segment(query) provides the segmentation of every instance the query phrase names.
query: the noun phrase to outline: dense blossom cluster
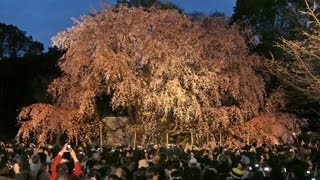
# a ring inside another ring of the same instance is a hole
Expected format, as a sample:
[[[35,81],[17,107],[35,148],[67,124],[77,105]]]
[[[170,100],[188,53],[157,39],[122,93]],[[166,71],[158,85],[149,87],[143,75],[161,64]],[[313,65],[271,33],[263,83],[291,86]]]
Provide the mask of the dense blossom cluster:
[[[53,38],[53,44],[67,51],[58,64],[63,73],[61,77],[55,79],[48,89],[54,100],[52,105],[57,113],[64,112],[68,120],[61,116],[42,116],[44,112],[51,113],[51,109],[42,104],[34,105],[24,108],[18,117],[22,125],[19,135],[24,137],[33,132],[37,139],[43,141],[43,133],[47,139],[49,134],[66,132],[70,139],[77,138],[87,140],[93,136],[92,131],[103,117],[98,110],[111,106],[114,110],[125,109],[130,119],[130,126],[139,130],[138,137],[143,141],[148,141],[152,138],[158,141],[167,133],[183,133],[196,134],[200,139],[207,136],[214,137],[221,131],[229,131],[229,129],[266,113],[275,113],[278,109],[273,107],[276,102],[268,103],[273,92],[266,94],[265,85],[262,77],[258,72],[263,66],[260,57],[250,53],[245,43],[245,39],[239,31],[237,25],[230,25],[222,18],[205,17],[195,21],[187,15],[174,10],[160,10],[155,8],[147,9],[121,6],[116,8],[107,7],[100,12],[85,16],[76,21],[75,25],[65,31],[60,33]],[[110,101],[100,105],[95,99],[106,95],[111,97]],[[71,121],[65,126],[59,126],[64,120]],[[41,133],[37,132],[40,124],[47,124],[41,128]],[[280,97],[276,101],[283,102]],[[290,128],[286,134],[292,133]]]

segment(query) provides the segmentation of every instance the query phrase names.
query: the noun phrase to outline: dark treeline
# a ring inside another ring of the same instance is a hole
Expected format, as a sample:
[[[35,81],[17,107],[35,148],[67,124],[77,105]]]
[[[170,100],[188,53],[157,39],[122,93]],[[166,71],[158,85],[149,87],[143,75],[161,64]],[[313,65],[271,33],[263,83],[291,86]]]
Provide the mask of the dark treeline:
[[[16,119],[17,116],[21,107],[37,102],[45,102],[51,100],[46,94],[46,87],[52,80],[55,77],[59,74],[59,70],[56,65],[61,53],[55,49],[51,49],[46,53],[35,56],[30,56],[6,59],[0,61],[0,112],[1,116],[0,121],[1,125],[0,127],[1,137],[9,136],[10,137],[14,136],[18,127]]]

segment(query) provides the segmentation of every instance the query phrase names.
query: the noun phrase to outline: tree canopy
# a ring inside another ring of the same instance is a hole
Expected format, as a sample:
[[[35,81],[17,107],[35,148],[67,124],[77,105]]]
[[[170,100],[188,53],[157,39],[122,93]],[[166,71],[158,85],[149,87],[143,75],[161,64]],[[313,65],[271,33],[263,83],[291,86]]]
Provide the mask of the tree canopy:
[[[305,7],[304,2],[299,0],[261,0],[257,1],[251,0],[237,0],[233,15],[232,16],[232,21],[242,24],[242,27],[249,27],[253,37],[250,37],[249,43],[254,51],[260,54],[265,56],[270,57],[270,51],[275,55],[273,56],[281,57],[281,53],[278,48],[274,47],[275,42],[279,42],[279,37],[284,37],[289,39],[293,39],[298,37],[297,31],[298,33],[304,25],[302,22],[304,21],[299,11]]]
[[[307,9],[301,9],[301,15],[303,19],[307,20],[307,26],[298,34],[303,38],[289,39],[284,37],[279,40],[281,41],[275,45],[284,52],[282,58],[275,58],[268,63],[271,72],[279,78],[286,86],[290,87],[297,92],[293,100],[292,107],[304,112],[297,111],[294,113],[304,114],[307,112],[312,115],[311,118],[319,117],[319,107],[320,91],[319,51],[319,39],[320,35],[319,33],[320,27],[318,11],[319,2],[310,3],[305,1]],[[318,119],[312,123],[315,124],[319,124]],[[319,125],[315,125],[314,127],[319,127]]]
[[[34,41],[32,37],[30,36],[26,36],[26,32],[22,31],[15,26],[2,23],[0,23],[0,60],[21,57],[25,56],[25,55],[29,56],[42,54],[42,53],[44,49],[43,44],[37,41]]]
[[[262,66],[260,57],[250,53],[246,45],[245,39],[241,35],[236,25],[229,26],[223,18],[215,17],[207,17],[194,22],[192,18],[175,10],[162,10],[158,8],[153,8],[146,10],[142,8],[120,6],[116,8],[107,7],[100,12],[82,17],[75,21],[75,25],[53,37],[53,44],[67,51],[60,61],[59,66],[63,72],[61,77],[55,79],[48,90],[54,98],[53,106],[66,112],[76,110],[75,117],[77,126],[99,118],[97,111],[97,97],[107,94],[111,96],[111,103],[104,106],[111,106],[115,109],[126,108],[132,121],[132,125],[140,126],[146,138],[152,137],[159,139],[163,132],[197,132],[198,137],[235,126],[242,122],[247,121],[267,111],[265,106],[267,98],[263,79],[257,72]],[[30,123],[40,117],[26,116],[27,112],[38,112],[39,106],[31,106],[23,109],[19,117],[20,119],[31,118],[31,121],[23,123],[20,132],[32,130]],[[63,116],[52,118],[46,117],[48,123],[58,123],[63,121]],[[61,131],[69,131],[74,123],[62,127]],[[82,136],[91,136],[87,131],[82,131]],[[48,131],[56,131],[48,128],[41,130]],[[71,139],[73,134],[69,134]]]
[[[310,20],[308,28],[301,32],[301,35],[305,38],[297,40],[290,40],[282,38],[280,43],[277,44],[277,46],[286,52],[289,60],[283,61],[279,61],[279,65],[275,70],[281,79],[293,86],[299,90],[307,94],[314,99],[319,100],[320,98],[320,79],[319,62],[320,58],[319,49],[319,37],[320,23],[319,16],[316,11],[318,10],[317,4],[308,4],[306,1],[307,5],[307,11],[304,13]]]

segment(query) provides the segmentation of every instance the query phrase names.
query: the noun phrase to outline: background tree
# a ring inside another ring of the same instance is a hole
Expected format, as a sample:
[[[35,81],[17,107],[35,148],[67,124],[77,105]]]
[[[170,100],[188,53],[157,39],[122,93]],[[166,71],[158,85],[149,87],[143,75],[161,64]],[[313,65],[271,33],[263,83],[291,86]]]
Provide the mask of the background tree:
[[[31,36],[26,36],[26,33],[17,28],[16,26],[4,24],[5,23],[0,23],[0,60],[3,59],[8,59],[13,58],[22,57],[26,55],[30,56],[37,55],[41,55],[44,49],[43,44],[37,41],[34,41]]]
[[[251,44],[251,48],[256,52],[267,57],[270,57],[270,53],[271,51],[275,57],[280,57],[282,53],[278,51],[278,50],[274,45],[280,37],[284,37],[287,39],[293,39],[298,37],[296,32],[301,28],[303,23],[300,23],[305,19],[302,19],[299,10],[304,7],[304,2],[299,0],[261,0],[257,1],[251,0],[237,0],[233,15],[232,16],[232,21],[242,24],[242,27],[249,27],[252,32],[251,37],[249,37],[248,43]]]
[[[68,50],[59,63],[63,75],[54,80],[48,90],[54,98],[54,107],[66,112],[76,110],[77,125],[85,125],[90,120],[98,120],[101,118],[97,112],[97,98],[107,95],[112,96],[110,104],[104,106],[111,106],[115,109],[126,109],[133,123],[143,128],[145,139],[160,139],[164,133],[178,132],[183,133],[196,133],[202,137],[209,133],[214,133],[220,129],[226,130],[231,127],[260,115],[264,111],[266,98],[264,82],[257,72],[262,66],[260,57],[252,54],[248,51],[245,40],[240,34],[237,26],[229,26],[223,18],[204,18],[198,21],[193,21],[191,17],[174,10],[163,10],[156,8],[149,9],[121,6],[115,9],[106,8],[101,12],[86,16],[76,21],[76,25],[52,38],[55,46]],[[25,116],[23,112],[19,117],[26,118],[36,121],[39,117]],[[38,106],[30,106],[30,111],[38,112]],[[78,132],[85,136],[90,136],[90,132]],[[55,119],[49,119],[48,123],[57,123]],[[72,122],[64,129],[72,129]],[[34,131],[29,126],[29,132]],[[93,121],[93,125],[98,123]]]
[[[317,4],[307,4],[307,12],[304,13],[311,18],[310,19],[309,28],[301,32],[304,38],[300,40],[289,40],[282,37],[281,42],[276,45],[288,54],[287,55],[290,59],[279,63],[275,70],[281,79],[293,86],[297,89],[311,97],[317,100],[320,100],[320,94],[319,61],[320,54],[319,49],[319,41],[320,33],[319,35],[320,23],[319,18],[316,12]]]
[[[285,71],[276,73],[274,65],[270,65],[273,69],[271,74],[270,71],[263,72],[266,85],[266,92],[268,96],[273,92],[278,91],[280,87],[285,92],[285,96],[287,103],[286,107],[282,109],[283,112],[292,113],[299,117],[311,119],[310,123],[314,125],[308,127],[312,129],[319,126],[314,124],[319,124],[318,120],[320,108],[318,101],[306,93],[301,93],[296,86],[306,88],[308,86],[305,79],[300,79],[306,76],[297,71],[298,69],[292,66],[293,58],[289,55],[280,47],[284,39],[293,42],[297,41],[302,42],[305,40],[304,31],[309,32],[308,28],[310,27],[310,16],[306,16],[303,12],[306,8],[306,4],[304,1],[290,0],[274,0],[250,1],[238,0],[231,20],[241,24],[241,27],[249,27],[250,34],[247,38],[247,42],[252,51],[260,54],[269,59],[275,58],[274,64],[283,64],[280,66],[288,68],[289,71],[296,71],[295,73],[300,73],[299,78],[290,73],[284,76],[291,79],[290,83],[282,77]]]
[[[281,49],[284,53],[283,58],[278,58],[270,61],[269,66],[272,72],[283,82],[291,88],[301,94],[302,91],[302,96],[295,96],[296,98],[295,104],[306,106],[314,112],[308,112],[315,117],[319,117],[319,107],[318,103],[320,98],[320,87],[319,54],[319,39],[320,35],[319,33],[320,27],[318,9],[319,2],[315,1],[312,3],[305,1],[307,9],[300,14],[304,15],[303,19],[307,20],[308,24],[304,30],[299,33],[302,38],[294,39],[281,38],[279,43],[277,43],[277,47]],[[305,109],[303,107],[299,109]]]

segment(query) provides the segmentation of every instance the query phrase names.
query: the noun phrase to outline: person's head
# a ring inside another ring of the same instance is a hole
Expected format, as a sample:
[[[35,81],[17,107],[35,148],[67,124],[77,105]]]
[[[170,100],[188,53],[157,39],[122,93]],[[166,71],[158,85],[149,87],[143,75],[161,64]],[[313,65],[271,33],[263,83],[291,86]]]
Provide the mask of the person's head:
[[[32,163],[34,164],[38,164],[40,161],[40,157],[37,155],[33,155],[31,159],[32,159]]]
[[[191,179],[200,179],[201,175],[201,171],[198,167],[194,166],[190,167],[189,170],[190,174],[189,174]]]
[[[126,175],[126,171],[121,167],[117,167],[115,171],[115,175],[119,177],[119,178],[127,176]]]
[[[203,173],[203,179],[206,180],[215,180],[219,179],[219,176],[217,170],[213,168],[206,168]]]
[[[70,180],[70,178],[68,174],[64,174],[66,175],[61,175],[56,177],[56,180]]]
[[[0,162],[0,176],[7,176],[9,173],[9,169],[8,165],[4,162]]]
[[[188,166],[191,167],[200,167],[200,163],[198,163],[197,159],[193,157],[191,157],[191,158],[188,162]]]
[[[179,156],[176,154],[172,154],[170,157],[170,161],[179,161]]]
[[[46,163],[47,164],[42,164],[39,170],[38,175],[38,179],[41,180],[46,180],[50,178],[50,174],[49,172],[50,168],[50,164]]]
[[[100,157],[100,153],[98,152],[96,152],[92,154],[92,160],[97,161],[99,161]]]
[[[159,153],[160,160],[159,158],[160,165],[161,164],[166,163],[168,160],[168,155],[165,153]]]
[[[39,173],[49,172],[50,168],[50,164],[48,163],[44,163],[46,164],[43,164],[40,166]]]
[[[139,170],[141,168],[146,168],[150,165],[148,165],[148,161],[145,159],[141,159],[140,161],[139,159],[138,166]]]
[[[45,153],[42,152],[37,154],[39,158],[39,163],[44,163],[42,164],[46,163],[46,159],[47,161],[46,157],[47,158]]]
[[[108,178],[108,180],[121,180],[121,178],[120,178],[116,175],[110,175]]]
[[[155,164],[159,164],[160,160],[160,156],[157,152],[155,155],[154,153],[153,160],[154,165]]]
[[[174,180],[182,180],[183,178],[183,173],[181,171],[177,170],[173,171],[170,173],[170,179],[172,180],[176,179]]]
[[[62,178],[66,177],[68,174],[68,167],[66,163],[62,163],[58,165],[57,168],[56,173],[57,171],[57,178],[61,177]]]
[[[156,152],[159,148],[159,145],[155,144],[154,146],[153,144],[153,148]]]
[[[91,170],[96,170],[100,169],[100,165],[101,167],[100,162],[96,161],[92,161],[92,163],[88,166],[90,169]]]
[[[158,179],[158,178],[160,175],[160,169],[158,167],[154,166],[150,166],[147,168],[146,175],[148,179],[152,179],[153,180]]]
[[[232,170],[230,172],[231,177],[234,179],[241,179],[242,175],[243,175],[243,171],[241,169],[237,168],[232,168]]]
[[[100,177],[98,173],[94,171],[93,171],[89,173],[88,172],[87,179],[90,180],[98,180]]]
[[[168,170],[171,171],[175,171],[179,169],[180,167],[180,162],[178,161],[173,161],[175,162],[171,162],[168,166]]]
[[[259,171],[256,171],[250,179],[255,180],[263,180],[264,178],[263,172]]]

